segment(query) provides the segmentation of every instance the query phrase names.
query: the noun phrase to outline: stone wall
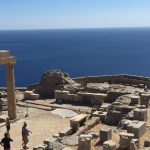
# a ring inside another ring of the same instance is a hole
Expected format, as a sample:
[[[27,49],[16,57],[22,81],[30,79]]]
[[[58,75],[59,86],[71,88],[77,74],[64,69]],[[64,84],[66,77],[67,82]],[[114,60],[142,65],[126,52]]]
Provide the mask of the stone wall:
[[[62,90],[64,91],[59,90],[55,90],[55,96],[56,100],[63,100],[67,102],[81,103],[84,104],[102,105],[102,102],[103,104],[105,97],[106,99],[107,94],[99,93],[95,93],[81,92],[77,92],[77,94],[70,94],[69,91],[66,91]]]
[[[73,80],[80,83],[86,82],[89,83],[101,83],[105,82],[112,83],[119,83],[136,85],[143,84],[148,86],[149,88],[150,86],[150,78],[146,77],[138,76],[130,75],[122,74],[120,75],[112,75],[96,76],[92,76],[82,77],[74,78]]]

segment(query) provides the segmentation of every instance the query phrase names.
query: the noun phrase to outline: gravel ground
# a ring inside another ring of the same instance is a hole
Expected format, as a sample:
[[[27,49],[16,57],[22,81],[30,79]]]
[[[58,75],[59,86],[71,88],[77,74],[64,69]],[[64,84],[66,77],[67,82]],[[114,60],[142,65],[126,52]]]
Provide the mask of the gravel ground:
[[[11,127],[10,134],[11,138],[14,140],[11,144],[12,149],[15,150],[21,150],[22,148],[22,144],[21,129],[24,121],[26,121],[28,124],[28,129],[32,131],[32,132],[29,137],[30,139],[28,145],[30,149],[31,150],[35,145],[40,144],[46,139],[57,133],[63,129],[67,126],[69,126],[69,119],[63,118],[57,115],[50,113],[52,112],[37,109],[29,108],[29,117],[25,118],[26,119],[21,119],[18,121],[14,123],[11,123]],[[4,133],[6,132],[5,126],[0,128],[0,137],[2,138]],[[26,109],[19,107],[21,108],[18,108],[20,113],[26,113]]]

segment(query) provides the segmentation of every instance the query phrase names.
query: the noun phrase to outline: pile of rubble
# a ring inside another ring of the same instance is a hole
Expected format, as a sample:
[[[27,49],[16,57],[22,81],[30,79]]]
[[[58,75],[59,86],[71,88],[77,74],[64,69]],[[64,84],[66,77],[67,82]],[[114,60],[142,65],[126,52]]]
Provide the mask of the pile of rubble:
[[[8,109],[7,104],[7,92],[2,90],[1,92],[0,90],[0,111],[4,111]]]
[[[63,89],[64,87],[64,85],[71,84],[75,83],[74,82],[70,77],[68,73],[64,73],[59,70],[53,70],[45,72],[42,76],[39,84],[34,91],[36,93],[41,95],[39,96],[46,97],[44,96],[49,97],[54,97],[54,91],[59,89]]]

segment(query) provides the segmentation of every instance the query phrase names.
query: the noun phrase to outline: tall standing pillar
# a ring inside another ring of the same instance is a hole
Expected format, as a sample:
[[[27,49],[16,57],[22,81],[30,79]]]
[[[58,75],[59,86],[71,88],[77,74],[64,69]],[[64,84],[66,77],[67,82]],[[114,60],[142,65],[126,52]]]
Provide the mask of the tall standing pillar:
[[[16,105],[15,89],[15,85],[14,74],[14,64],[6,64],[6,71],[7,87],[7,93],[8,109],[8,115],[10,118],[12,120],[17,118]]]

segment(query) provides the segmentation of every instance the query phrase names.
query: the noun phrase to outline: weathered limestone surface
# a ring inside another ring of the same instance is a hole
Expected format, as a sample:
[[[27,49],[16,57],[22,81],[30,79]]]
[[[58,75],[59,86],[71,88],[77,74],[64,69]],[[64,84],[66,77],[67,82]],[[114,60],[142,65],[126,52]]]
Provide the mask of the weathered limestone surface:
[[[112,132],[111,128],[107,127],[103,127],[100,131],[100,140],[102,143],[106,141],[111,140],[112,136]]]
[[[47,145],[45,144],[40,144],[34,147],[33,146],[33,150],[47,150]]]
[[[109,140],[107,142],[106,140],[103,144],[103,150],[116,150],[116,145],[113,141]]]
[[[106,124],[111,125],[118,125],[120,122],[122,118],[122,113],[120,111],[112,110],[108,112],[107,115],[106,120]]]
[[[130,150],[138,150],[140,146],[140,144],[138,139],[132,139],[130,142]]]
[[[97,111],[96,111],[91,115],[94,117],[100,117],[100,121],[104,123],[106,122],[106,120],[107,112]]]
[[[79,102],[83,104],[89,104],[98,105],[102,105],[102,102],[103,104],[105,98],[107,95],[108,94],[99,93],[95,93],[81,92],[77,92],[77,94],[70,94],[69,91],[61,90],[56,90],[55,92],[55,96],[56,100],[63,100],[68,102],[72,102],[79,103]]]
[[[111,105],[110,103],[104,103],[100,106],[99,110],[106,112],[108,112]]]
[[[75,134],[75,135],[79,135],[84,133],[93,127],[100,122],[100,118],[98,117],[93,117],[91,118],[84,123],[84,125],[79,128],[79,129]]]
[[[65,129],[59,132],[59,136],[61,137],[69,135],[73,134],[72,133],[72,127],[66,127]]]
[[[14,65],[16,62],[15,57],[11,56],[10,52],[5,50],[0,50],[0,64],[5,64],[6,66],[6,71],[7,87],[7,92],[8,96],[7,94],[8,106],[8,116],[9,114],[10,119],[15,119],[17,118],[16,105],[15,90],[15,86],[14,71]]]
[[[72,150],[72,148],[68,147],[66,147],[61,150]]]
[[[47,145],[47,149],[45,150],[53,150],[57,149],[60,150],[58,149],[62,150],[65,146],[57,141],[57,139],[53,138],[52,139],[48,139],[44,140],[44,144]]]
[[[120,140],[119,145],[120,143],[120,149],[130,149],[130,141],[133,139],[134,135],[135,134],[122,132],[118,135],[120,135]]]
[[[92,83],[102,83],[106,82],[113,83],[118,83],[134,85],[140,86],[140,84],[143,84],[148,86],[149,88],[150,86],[150,82],[149,78],[144,77],[136,76],[125,74],[121,74],[119,75],[109,75],[105,76],[107,75],[103,76],[90,76],[86,77],[74,78],[74,81],[81,83],[82,82],[85,80],[87,81],[85,82]]]
[[[34,92],[32,91],[25,91],[24,94],[24,99],[27,100],[25,99],[30,100],[35,100],[39,99],[39,94],[32,93]]]
[[[87,115],[85,114],[81,114],[77,115],[74,117],[70,119],[70,127],[72,127],[73,132],[76,132],[81,125],[83,125],[84,121],[85,122]]]
[[[78,150],[91,150],[91,142],[92,136],[90,135],[85,135],[81,134],[79,137],[78,146]]]
[[[147,137],[144,141],[144,147],[150,147],[150,139],[147,139]]]
[[[140,109],[136,108],[138,109],[134,109],[134,120],[145,121],[147,121],[147,109]]]
[[[135,96],[131,96],[131,105],[141,104],[140,103],[140,98],[141,97],[137,96],[133,95]]]
[[[143,105],[145,105],[148,109],[149,105],[150,95],[149,93],[143,93],[142,95],[141,93],[140,100],[140,104]]]
[[[146,131],[146,122],[142,121],[132,121],[127,127],[127,132],[129,133],[133,133],[135,138],[140,139]]]

